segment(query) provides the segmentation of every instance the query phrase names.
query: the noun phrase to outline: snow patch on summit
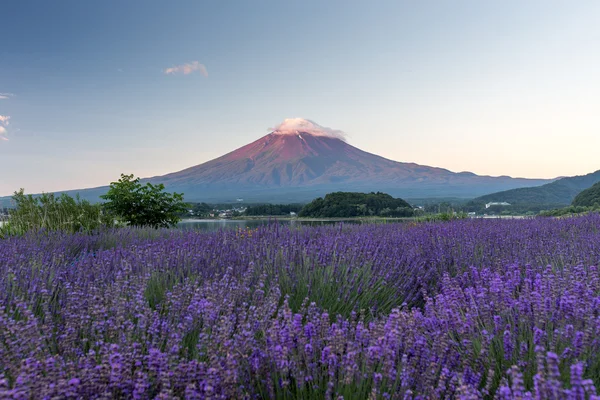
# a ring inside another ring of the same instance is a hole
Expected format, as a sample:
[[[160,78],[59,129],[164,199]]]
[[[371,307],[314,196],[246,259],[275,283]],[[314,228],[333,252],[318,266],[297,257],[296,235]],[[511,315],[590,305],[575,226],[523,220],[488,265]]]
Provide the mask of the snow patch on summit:
[[[288,135],[297,135],[300,137],[299,133],[306,133],[315,136],[320,136],[334,138],[346,141],[346,135],[342,130],[337,130],[322,126],[311,120],[302,118],[288,118],[274,128],[267,129],[275,134]]]

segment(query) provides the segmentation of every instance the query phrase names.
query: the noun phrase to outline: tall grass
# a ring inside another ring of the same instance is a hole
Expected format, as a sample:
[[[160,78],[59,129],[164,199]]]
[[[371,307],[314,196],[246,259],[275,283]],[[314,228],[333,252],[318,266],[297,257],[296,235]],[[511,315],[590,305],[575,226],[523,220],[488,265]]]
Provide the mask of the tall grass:
[[[73,232],[84,231],[89,232],[105,226],[113,226],[113,217],[103,212],[100,204],[92,204],[88,201],[62,194],[58,197],[51,193],[45,193],[39,196],[25,195],[23,188],[12,196],[16,207],[9,212],[9,218],[0,228],[0,237],[16,235],[21,235],[27,232],[40,230]]]

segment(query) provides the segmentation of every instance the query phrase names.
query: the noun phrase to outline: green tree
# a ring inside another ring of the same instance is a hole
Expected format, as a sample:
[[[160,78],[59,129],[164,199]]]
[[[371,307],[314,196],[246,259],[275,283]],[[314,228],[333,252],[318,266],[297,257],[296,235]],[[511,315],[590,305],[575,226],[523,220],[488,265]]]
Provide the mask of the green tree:
[[[163,183],[155,185],[150,183],[142,185],[139,178],[134,178],[134,175],[121,174],[119,181],[111,183],[108,193],[100,197],[107,201],[104,205],[105,209],[124,222],[134,226],[150,226],[155,228],[175,226],[180,220],[179,215],[187,210],[187,205],[183,200],[183,194],[165,192]]]

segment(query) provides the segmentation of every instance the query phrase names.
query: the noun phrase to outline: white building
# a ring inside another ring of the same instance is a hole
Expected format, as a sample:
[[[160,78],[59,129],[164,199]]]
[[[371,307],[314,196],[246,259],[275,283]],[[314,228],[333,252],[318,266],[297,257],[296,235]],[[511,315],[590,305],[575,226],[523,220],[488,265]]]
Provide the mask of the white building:
[[[485,206],[486,209],[492,206],[510,206],[511,204],[507,202],[489,202],[491,203],[487,203]]]

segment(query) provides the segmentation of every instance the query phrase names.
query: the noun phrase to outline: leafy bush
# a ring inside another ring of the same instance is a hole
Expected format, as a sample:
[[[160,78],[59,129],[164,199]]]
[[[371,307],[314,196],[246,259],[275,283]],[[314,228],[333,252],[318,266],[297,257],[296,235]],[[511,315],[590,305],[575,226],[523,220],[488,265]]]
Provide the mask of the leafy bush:
[[[16,208],[9,211],[9,220],[0,227],[0,236],[20,235],[26,232],[40,230],[76,232],[81,230],[86,231],[92,231],[104,226],[113,226],[113,220],[111,216],[103,212],[100,205],[92,204],[88,201],[62,194],[58,197],[51,193],[45,193],[39,196],[26,195],[22,189],[13,195],[13,199]]]
[[[179,215],[187,210],[187,206],[183,201],[183,194],[165,192],[163,183],[156,185],[149,183],[142,185],[139,178],[129,175],[121,174],[119,181],[111,183],[108,193],[100,197],[107,201],[104,205],[105,209],[122,221],[134,226],[168,227],[176,225],[180,220]]]

